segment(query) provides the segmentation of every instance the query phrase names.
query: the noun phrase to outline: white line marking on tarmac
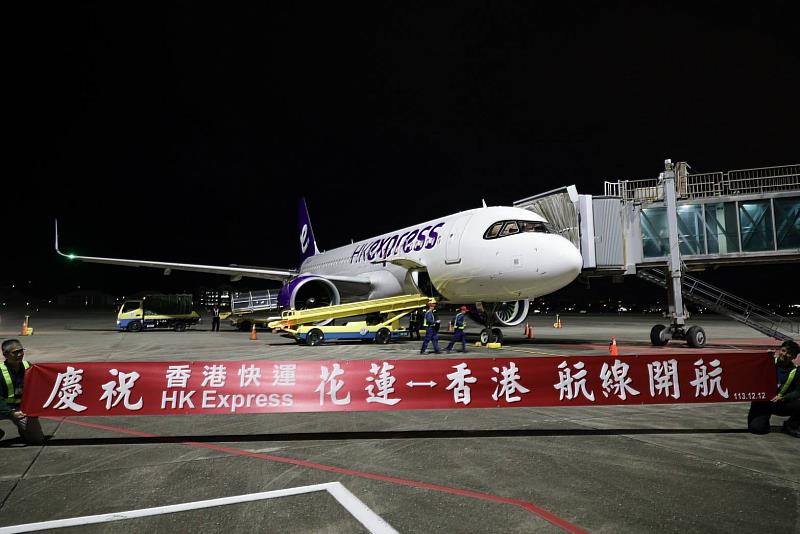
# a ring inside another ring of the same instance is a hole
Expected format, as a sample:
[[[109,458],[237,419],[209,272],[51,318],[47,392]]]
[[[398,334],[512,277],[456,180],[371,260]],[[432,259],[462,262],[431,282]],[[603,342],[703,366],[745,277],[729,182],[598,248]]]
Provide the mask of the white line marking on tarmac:
[[[322,491],[326,491],[332,496],[356,519],[373,534],[397,534],[396,530],[376,514],[339,482],[313,485],[206,500],[121,512],[96,515],[0,527],[0,534],[9,534],[108,522],[214,507]]]

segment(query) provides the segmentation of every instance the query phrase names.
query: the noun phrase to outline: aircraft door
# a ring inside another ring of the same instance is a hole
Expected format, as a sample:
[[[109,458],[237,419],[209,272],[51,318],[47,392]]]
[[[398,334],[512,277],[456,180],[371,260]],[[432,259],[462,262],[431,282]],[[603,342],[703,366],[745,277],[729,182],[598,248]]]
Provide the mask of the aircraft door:
[[[446,243],[446,253],[445,263],[450,264],[458,263],[461,261],[460,250],[460,245],[464,229],[473,215],[468,215],[457,219],[449,230]]]

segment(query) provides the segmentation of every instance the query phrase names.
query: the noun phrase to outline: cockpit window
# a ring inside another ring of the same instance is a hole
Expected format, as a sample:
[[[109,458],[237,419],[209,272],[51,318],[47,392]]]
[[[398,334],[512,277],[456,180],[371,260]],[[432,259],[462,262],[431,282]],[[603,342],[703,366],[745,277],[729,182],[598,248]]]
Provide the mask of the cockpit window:
[[[503,222],[499,222],[492,225],[486,232],[483,238],[490,239],[497,237],[504,224]]]
[[[517,221],[509,221],[505,223],[505,224],[500,234],[500,238],[505,236],[519,233],[520,229]]]
[[[547,223],[539,221],[520,221],[520,225],[523,232],[551,233],[551,229]]]
[[[498,221],[488,228],[484,235],[484,239],[493,239],[524,232],[545,233],[553,233],[552,229],[548,223],[541,221],[510,221]]]

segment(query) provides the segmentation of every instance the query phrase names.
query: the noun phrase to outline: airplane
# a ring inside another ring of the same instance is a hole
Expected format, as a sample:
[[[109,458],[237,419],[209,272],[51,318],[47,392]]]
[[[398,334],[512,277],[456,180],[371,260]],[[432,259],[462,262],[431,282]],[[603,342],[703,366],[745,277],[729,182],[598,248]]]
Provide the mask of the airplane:
[[[299,309],[351,301],[421,293],[427,281],[446,302],[457,304],[469,304],[486,326],[479,335],[482,343],[502,339],[502,331],[492,325],[517,326],[528,316],[529,300],[557,291],[572,282],[582,270],[582,257],[573,243],[555,232],[543,217],[531,211],[513,207],[481,207],[446,216],[320,253],[312,228],[305,199],[301,198],[298,204],[298,241],[302,261],[298,269],[277,269],[233,265],[221,266],[85,256],[64,253],[59,250],[57,220],[55,248],[57,253],[72,260],[128,266],[164,269],[165,275],[177,270],[229,275],[234,282],[244,277],[283,281],[278,300],[280,307]]]

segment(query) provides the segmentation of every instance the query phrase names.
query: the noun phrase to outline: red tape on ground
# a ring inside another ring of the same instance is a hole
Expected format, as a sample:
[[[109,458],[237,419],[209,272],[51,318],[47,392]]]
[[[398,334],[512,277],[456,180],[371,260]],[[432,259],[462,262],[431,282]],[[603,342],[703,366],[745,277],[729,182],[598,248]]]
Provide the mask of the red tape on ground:
[[[775,385],[774,363],[768,353],[715,354],[703,351],[693,355],[595,357],[499,358],[423,360],[269,361],[208,361],[68,363],[35,364],[26,372],[23,411],[31,415],[69,416],[82,415],[164,415],[214,413],[245,413],[487,408],[496,407],[565,406],[684,403],[767,400],[773,396]]]

